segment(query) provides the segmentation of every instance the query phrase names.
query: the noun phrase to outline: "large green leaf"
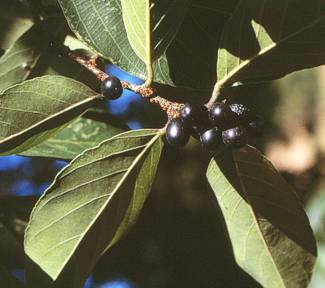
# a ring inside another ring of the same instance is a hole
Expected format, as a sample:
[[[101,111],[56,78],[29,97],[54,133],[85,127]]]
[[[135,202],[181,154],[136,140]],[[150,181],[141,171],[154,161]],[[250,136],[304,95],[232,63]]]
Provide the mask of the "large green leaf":
[[[157,130],[139,130],[120,134],[83,153],[72,161],[70,165],[60,172],[51,186],[37,204],[32,214],[29,225],[26,231],[25,246],[25,251],[32,261],[41,268],[51,280],[55,280],[56,287],[80,287],[102,253],[116,242],[129,228],[135,221],[150,190],[156,171],[162,148],[161,132]]]
[[[316,257],[316,243],[308,219],[297,196],[291,187],[285,182],[272,165],[261,153],[252,147],[247,146],[239,150],[221,152],[212,159],[207,172],[207,177],[222,210],[233,247],[236,260],[239,265],[259,282],[264,288],[306,288],[310,280]]]
[[[252,79],[265,78],[276,78],[284,74],[303,69],[325,64],[325,0],[279,0],[275,1],[259,0],[241,0],[230,20],[226,25],[220,45],[217,67],[219,81],[224,85],[228,85],[237,81],[248,81]]]
[[[177,1],[171,0],[158,1],[140,0],[121,0],[123,19],[130,44],[137,55],[145,64],[159,58],[165,51],[175,36],[187,12],[188,4],[189,0],[181,0]]]
[[[44,33],[44,31],[47,25],[43,23],[32,27],[19,38],[6,52],[0,59],[0,92],[7,88],[26,79],[29,75],[36,64],[42,52],[43,52],[49,47],[50,39],[48,34]]]
[[[136,54],[129,43],[123,21],[121,4],[119,0],[98,1],[58,0],[68,21],[70,27],[83,42],[93,49],[100,55],[108,59],[130,73],[143,79],[146,79],[146,65]],[[166,59],[164,56],[157,60],[154,66],[156,81],[171,84],[173,84],[169,76]]]
[[[96,146],[101,142],[123,132],[123,130],[107,124],[89,119],[86,119],[81,117],[73,122],[68,126],[47,140],[23,152],[22,155],[29,156],[37,156],[54,158],[65,159],[69,160],[74,158],[86,149]]]
[[[151,25],[150,20],[151,16],[150,7],[150,0],[136,0],[132,1],[126,0],[121,0],[122,10],[123,19],[130,44],[137,56],[146,64],[151,63],[152,58],[151,33]]]
[[[174,16],[181,18],[185,16],[177,34],[165,53],[154,63],[153,67],[155,76],[154,80],[163,84],[201,88],[211,88],[216,80],[215,63],[219,37],[223,27],[238,0],[225,1],[221,0],[194,0],[189,2],[186,15],[176,9],[174,11],[166,12],[168,1],[164,0],[157,4],[157,12],[153,15],[168,15],[153,35],[153,43],[158,43],[154,35],[158,34],[157,39],[167,38],[166,42],[161,42],[161,46],[157,46],[157,55],[160,55],[173,35],[164,36],[164,32],[169,31],[167,27],[171,27],[170,34],[174,34],[177,29],[170,26],[171,21],[180,21],[171,17],[177,12],[181,16]],[[123,21],[122,10],[120,0],[97,1],[59,0],[61,6],[71,28],[82,41],[98,53],[131,74],[146,80],[146,65],[134,52],[129,42]],[[183,1],[173,1],[173,5],[181,8]]]
[[[0,153],[18,153],[42,141],[52,134],[54,130],[81,114],[96,101],[102,97],[83,84],[72,79],[60,76],[43,76],[29,80],[11,87],[4,91],[0,95]]]

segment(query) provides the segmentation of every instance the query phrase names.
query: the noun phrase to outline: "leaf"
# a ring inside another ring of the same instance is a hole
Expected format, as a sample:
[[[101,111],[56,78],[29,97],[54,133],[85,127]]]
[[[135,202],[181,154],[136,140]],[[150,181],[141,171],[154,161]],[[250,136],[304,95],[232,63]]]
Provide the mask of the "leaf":
[[[21,152],[30,147],[39,143],[44,140],[56,131],[62,125],[83,113],[83,112],[101,98],[101,96],[83,84],[72,79],[60,76],[43,76],[29,80],[11,87],[0,94],[0,132],[0,153],[5,154]]]
[[[241,149],[230,151],[224,151],[215,156],[211,161],[207,173],[207,177],[222,210],[233,247],[236,260],[239,266],[256,279],[264,288],[284,288],[291,287],[298,288],[307,287],[311,277],[316,257],[316,243],[308,219],[297,196],[290,186],[285,182],[272,165],[261,153],[252,147],[247,146]]]
[[[24,267],[25,254],[23,248],[23,235],[32,209],[36,202],[37,197],[11,197],[13,196],[6,197],[2,196],[0,199],[0,257],[2,265],[3,265],[9,269],[16,268],[20,268]]]
[[[184,20],[169,46],[166,53],[159,57],[153,65],[155,81],[164,84],[197,88],[211,88],[215,81],[215,63],[219,37],[225,23],[238,0],[230,0],[226,2],[222,0],[197,0],[189,1],[189,7],[181,12],[177,10],[166,13],[166,8],[171,1],[164,0],[154,3],[158,6],[154,15],[166,15],[166,19],[156,31],[157,37],[153,35],[152,43],[158,43],[157,39],[167,39],[166,42],[161,42],[163,49],[157,47],[156,55],[160,55],[170,40],[172,40],[172,36],[164,36],[163,32],[169,30],[163,27],[172,27],[169,23],[178,19],[170,20],[175,13],[180,14],[174,18],[182,17],[185,11]],[[88,46],[98,53],[129,73],[146,81],[146,65],[136,54],[129,43],[126,30],[123,22],[122,7],[119,0],[96,1],[58,0],[73,32]],[[186,1],[173,1],[175,6],[180,7]],[[174,28],[170,28],[171,33],[175,33]]]
[[[26,231],[25,246],[25,251],[32,261],[37,265],[60,287],[81,287],[87,276],[104,250],[113,245],[130,227],[135,222],[152,185],[162,149],[162,142],[159,130],[139,130],[120,134],[81,154],[59,173],[54,182],[37,204],[32,214],[29,225]],[[35,281],[39,281],[37,276]]]
[[[23,152],[22,155],[31,157],[36,156],[65,159],[69,160],[74,158],[86,149],[96,146],[101,142],[123,132],[123,130],[110,125],[89,119],[79,118],[73,122],[68,126],[47,140]]]
[[[37,63],[42,52],[44,52],[49,45],[50,41],[48,34],[44,33],[44,30],[47,24],[41,23],[43,24],[33,26],[18,39],[6,52],[0,59],[0,92],[9,87],[17,83],[24,81],[29,75]]]
[[[136,54],[144,63],[148,64],[149,62],[151,66],[152,55],[151,47],[151,31],[150,20],[151,16],[150,7],[150,0],[136,0],[132,1],[126,0],[121,0],[122,10],[123,19],[130,44]]]
[[[188,12],[178,33],[173,41],[167,51],[167,58],[171,77],[174,83],[178,86],[183,86],[201,89],[208,89],[211,96],[211,88],[215,84],[216,78],[216,65],[217,57],[216,52],[219,46],[219,41],[225,24],[231,15],[236,6],[238,0],[192,0]]]
[[[224,85],[229,85],[237,81],[247,82],[251,79],[266,78],[274,78],[281,77],[285,74],[302,69],[309,68],[321,65],[325,63],[325,42],[323,36],[325,32],[325,0],[313,0],[309,1],[299,0],[270,1],[262,0],[242,0],[226,26],[223,35],[220,45],[217,68],[218,72],[218,81]]]
[[[181,0],[177,1],[171,0],[158,1],[128,0],[121,0],[122,11],[123,19],[130,44],[137,55],[145,64],[150,64],[152,60],[160,59],[159,58],[166,50],[175,36],[187,12],[188,0]]]
[[[62,0],[58,0],[62,8],[64,14],[72,31],[74,31],[78,38],[94,50],[100,55],[108,59],[112,62],[128,72],[142,79],[146,79],[146,65],[135,53],[129,43],[123,21],[120,0],[96,1],[82,1],[74,0],[68,1]],[[168,68],[165,57],[161,57],[154,66],[155,74],[155,81],[173,84],[168,74]]]

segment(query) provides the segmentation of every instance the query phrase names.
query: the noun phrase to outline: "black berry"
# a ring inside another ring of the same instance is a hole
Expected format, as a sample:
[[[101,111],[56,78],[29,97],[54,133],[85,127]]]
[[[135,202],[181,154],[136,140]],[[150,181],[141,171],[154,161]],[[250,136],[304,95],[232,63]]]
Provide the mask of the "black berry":
[[[171,120],[170,120],[168,124],[167,123],[166,134],[166,139],[168,143],[172,146],[177,147],[181,147],[186,145],[189,139],[189,134],[184,123],[181,118],[175,118]]]
[[[230,127],[233,126],[234,118],[234,114],[228,105],[227,105],[223,103],[215,103],[212,107],[209,112],[209,118],[212,125],[217,126],[221,129],[225,129]]]
[[[249,108],[246,105],[242,104],[230,104],[229,107],[230,109],[233,113],[233,120],[234,118],[233,124],[237,125],[247,123],[253,118],[253,114]]]
[[[203,123],[208,122],[207,109],[205,106],[197,106],[187,103],[181,108],[180,112],[182,120],[188,125],[190,126],[197,125]]]
[[[222,134],[222,140],[225,145],[230,147],[234,147],[238,148],[244,146],[247,142],[247,133],[248,135],[246,128],[243,126],[239,126],[223,131]]]
[[[209,150],[215,150],[221,143],[221,133],[216,126],[213,128],[208,130],[203,133],[200,138],[201,145],[206,149]]]
[[[104,97],[110,100],[113,100],[118,98],[122,95],[123,91],[122,85],[120,80],[116,77],[112,76],[107,78],[101,82],[101,92]]]

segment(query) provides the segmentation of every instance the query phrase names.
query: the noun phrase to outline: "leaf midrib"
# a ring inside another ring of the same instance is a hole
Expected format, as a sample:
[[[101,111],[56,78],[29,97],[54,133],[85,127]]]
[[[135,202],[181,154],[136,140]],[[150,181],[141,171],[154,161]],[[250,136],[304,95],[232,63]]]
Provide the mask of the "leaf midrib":
[[[79,241],[77,241],[74,247],[66,258],[66,260],[62,263],[61,267],[58,271],[54,277],[54,279],[57,279],[60,274],[67,263],[71,258],[74,252],[84,237],[98,218],[106,207],[111,199],[122,185],[124,181],[130,174],[136,166],[142,157],[154,144],[159,138],[161,136],[161,132],[157,130],[157,133],[147,144],[146,148],[141,152],[139,154],[134,160],[128,170],[118,183],[115,188],[111,193],[111,195],[102,206],[102,207],[98,212],[91,222],[86,228],[84,233],[81,233],[81,236]],[[72,165],[74,161],[72,161],[67,167],[71,166]],[[76,159],[83,155],[87,150],[85,152],[79,155]],[[56,182],[56,178],[54,182]]]
[[[244,194],[245,194],[248,208],[252,216],[253,220],[253,221],[258,229],[255,230],[257,230],[264,245],[265,249],[268,253],[273,264],[275,268],[275,270],[283,286],[283,288],[287,287],[286,286],[283,280],[277,265],[270,250],[268,246],[265,238],[261,230],[261,228],[259,222],[257,221],[257,217],[253,207],[251,204],[246,188],[240,176],[240,170],[234,154],[234,151],[232,151],[232,157],[234,161],[235,166],[235,170],[241,187]]]

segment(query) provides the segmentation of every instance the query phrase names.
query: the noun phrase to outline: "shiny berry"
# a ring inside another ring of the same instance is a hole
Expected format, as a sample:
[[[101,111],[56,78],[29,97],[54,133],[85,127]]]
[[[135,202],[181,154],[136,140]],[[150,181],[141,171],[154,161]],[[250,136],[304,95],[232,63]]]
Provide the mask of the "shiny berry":
[[[221,133],[216,126],[213,128],[208,130],[201,134],[200,140],[202,147],[208,150],[213,150],[217,149],[220,144],[222,143],[221,134]]]
[[[192,125],[195,121],[198,116],[199,112],[199,111],[198,107],[192,105],[188,103],[187,103],[183,105],[180,111],[181,118],[182,118],[184,122],[190,125]]]
[[[180,111],[181,116],[182,120],[186,123],[186,125],[192,126],[198,124],[202,122],[208,122],[207,109],[205,106],[197,106],[187,103],[185,104],[184,104]]]
[[[235,115],[234,114],[229,107],[229,106],[223,103],[215,103],[212,107],[209,112],[209,117],[210,121],[213,125],[217,126],[221,129],[229,128],[229,127],[233,126],[233,120]]]
[[[247,133],[248,135],[246,128],[243,126],[239,126],[223,131],[222,134],[222,140],[225,145],[229,147],[239,148],[240,147],[244,146],[247,142]]]
[[[101,82],[101,92],[104,97],[110,100],[114,100],[118,98],[122,95],[123,91],[122,85],[120,80],[116,77],[112,76],[107,78]]]
[[[181,118],[175,118],[171,120],[170,120],[168,124],[167,123],[166,134],[166,139],[168,143],[172,146],[177,147],[181,147],[186,145],[189,139],[189,134]]]

